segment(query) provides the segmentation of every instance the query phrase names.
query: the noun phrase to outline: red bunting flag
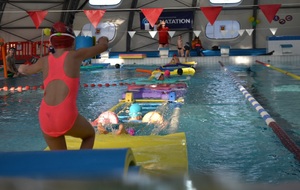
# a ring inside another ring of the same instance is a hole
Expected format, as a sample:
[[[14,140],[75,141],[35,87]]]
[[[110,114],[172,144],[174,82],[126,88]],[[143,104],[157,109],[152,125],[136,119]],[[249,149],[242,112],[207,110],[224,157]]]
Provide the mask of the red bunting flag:
[[[48,13],[48,11],[27,11],[27,13],[31,18],[37,29],[39,28],[40,24],[41,24]]]
[[[275,16],[281,6],[281,4],[267,4],[263,5],[259,5],[259,7],[262,11],[269,22],[270,23],[271,23]]]
[[[85,15],[86,15],[94,27],[95,29],[101,20],[106,11],[107,10],[84,10]]]
[[[222,6],[215,6],[213,7],[203,7],[199,8],[201,9],[203,13],[206,17],[212,26],[220,13],[222,9]]]
[[[154,27],[155,24],[161,14],[163,10],[163,8],[144,8],[140,10],[142,11],[142,12],[152,27]]]

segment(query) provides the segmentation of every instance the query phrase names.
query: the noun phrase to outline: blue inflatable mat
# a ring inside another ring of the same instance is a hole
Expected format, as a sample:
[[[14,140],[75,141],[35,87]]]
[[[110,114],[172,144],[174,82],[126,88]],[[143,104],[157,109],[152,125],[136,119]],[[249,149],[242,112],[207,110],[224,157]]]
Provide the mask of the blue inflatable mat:
[[[118,149],[105,149],[83,150],[73,150],[51,151],[37,151],[15,152],[0,152],[0,177],[25,177],[43,179],[101,179],[123,178],[130,172],[135,173],[139,172],[139,168],[136,164],[133,154],[130,148],[122,148]]]

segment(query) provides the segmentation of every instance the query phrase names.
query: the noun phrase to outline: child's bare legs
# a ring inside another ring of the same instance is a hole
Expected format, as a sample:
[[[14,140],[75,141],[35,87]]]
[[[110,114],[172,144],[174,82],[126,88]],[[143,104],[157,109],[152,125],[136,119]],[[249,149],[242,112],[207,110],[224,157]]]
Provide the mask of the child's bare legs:
[[[92,149],[94,144],[95,135],[95,131],[91,125],[84,117],[79,114],[73,126],[65,135],[73,136],[74,137],[80,138],[82,139],[82,143],[80,149]],[[65,150],[68,148],[67,147],[64,135],[57,137],[52,137],[44,133],[44,137],[46,142],[51,150]]]
[[[190,50],[186,50],[185,55],[185,62],[187,62],[187,60],[190,55]]]
[[[78,116],[73,126],[66,134],[74,137],[81,138],[82,140],[81,146],[80,149],[92,149],[94,145],[95,135],[95,131],[91,124],[82,116],[79,113]]]
[[[125,134],[127,134],[127,131],[125,129],[123,124],[120,124],[119,127],[118,132],[117,130],[116,135]]]
[[[50,150],[66,150],[67,148],[65,138],[64,136],[54,137],[52,137],[46,134],[42,134],[44,135],[44,138]]]
[[[184,52],[183,48],[179,50],[179,57],[184,57]]]

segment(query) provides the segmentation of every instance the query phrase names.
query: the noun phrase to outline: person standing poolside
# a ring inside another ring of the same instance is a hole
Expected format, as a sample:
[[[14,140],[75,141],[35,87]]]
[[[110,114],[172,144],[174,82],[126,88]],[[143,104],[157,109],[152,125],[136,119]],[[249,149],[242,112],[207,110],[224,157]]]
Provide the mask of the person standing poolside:
[[[187,41],[184,47],[185,53],[185,62],[187,62],[187,57],[191,56],[190,55],[190,49],[191,49],[189,41],[188,43]]]
[[[169,29],[166,25],[165,21],[162,20],[158,25],[157,28],[159,35],[159,48],[169,47],[169,35],[168,33]]]
[[[16,66],[15,52],[16,52],[15,48],[11,48],[13,47],[9,48],[9,49],[8,53],[6,57],[7,65],[7,72],[8,76],[17,77],[20,75]]]
[[[178,56],[180,57],[184,57],[184,53],[183,44],[182,35],[179,35],[177,41]]]
[[[51,29],[50,42],[55,50],[55,53],[42,57],[34,64],[30,65],[20,65],[19,72],[26,75],[42,72],[43,74],[44,86],[44,94],[39,111],[39,116],[40,126],[47,144],[51,150],[63,150],[67,149],[65,135],[81,138],[82,141],[80,149],[92,149],[94,145],[95,135],[95,131],[91,124],[79,113],[76,103],[79,88],[80,76],[80,66],[83,60],[97,55],[107,50],[108,48],[108,37],[103,37],[99,38],[96,45],[91,47],[74,50],[75,35],[72,29],[61,22],[56,22]]]
[[[202,44],[200,38],[199,37],[195,37],[193,41],[194,44],[192,45],[192,49],[196,49],[197,55],[198,56],[204,56],[203,51],[202,53],[203,49]]]

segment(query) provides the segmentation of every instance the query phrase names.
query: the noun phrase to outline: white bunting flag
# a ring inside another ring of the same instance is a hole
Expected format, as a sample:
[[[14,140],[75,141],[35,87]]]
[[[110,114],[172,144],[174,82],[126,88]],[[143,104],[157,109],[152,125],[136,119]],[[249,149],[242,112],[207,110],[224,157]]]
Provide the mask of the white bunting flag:
[[[82,33],[85,37],[90,36],[88,37],[92,37],[92,32],[88,30],[83,30]]]
[[[175,32],[176,31],[168,31],[168,33],[172,39],[173,35],[174,37]]]
[[[200,37],[199,36],[201,32],[202,31],[193,31],[196,37]]]
[[[253,31],[255,30],[253,29],[246,29],[246,33],[247,32],[249,36],[251,36]]]
[[[230,34],[233,36],[237,31],[235,30],[230,30]]]
[[[244,34],[245,30],[241,29],[243,30],[238,30],[239,35],[242,36]]]
[[[227,30],[221,30],[221,33],[223,37],[225,37],[227,33]]]
[[[129,34],[131,38],[135,35],[136,31],[128,31],[128,35]]]
[[[80,34],[81,31],[79,30],[74,30],[74,33],[76,37]]]
[[[149,31],[149,35],[150,34],[152,38],[154,38],[157,32],[158,31]]]
[[[270,28],[270,32],[271,31],[273,35],[275,35],[277,31],[277,28]]]

